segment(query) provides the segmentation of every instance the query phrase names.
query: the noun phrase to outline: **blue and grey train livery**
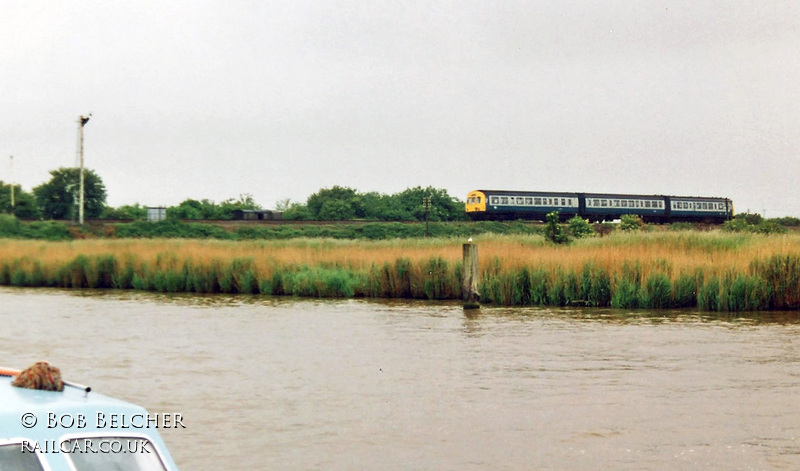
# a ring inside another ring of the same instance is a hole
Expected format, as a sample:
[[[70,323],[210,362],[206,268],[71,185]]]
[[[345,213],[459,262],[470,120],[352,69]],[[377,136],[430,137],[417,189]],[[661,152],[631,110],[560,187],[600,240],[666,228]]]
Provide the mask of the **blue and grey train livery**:
[[[692,222],[721,223],[733,217],[733,204],[730,199],[718,197],[687,197],[681,196],[546,192],[495,190],[474,190],[467,195],[465,208],[468,215],[474,220],[514,220],[519,219],[544,221],[548,213],[557,212],[562,221],[577,215],[595,222],[615,220],[624,215],[637,215],[647,222],[663,223],[674,222]]]

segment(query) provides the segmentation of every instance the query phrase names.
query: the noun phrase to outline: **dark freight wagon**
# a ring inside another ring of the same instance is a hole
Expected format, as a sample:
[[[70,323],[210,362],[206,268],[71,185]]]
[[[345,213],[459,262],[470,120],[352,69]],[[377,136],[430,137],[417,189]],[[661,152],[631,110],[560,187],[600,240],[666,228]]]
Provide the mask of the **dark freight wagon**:
[[[233,211],[233,220],[282,220],[282,211],[268,210],[242,210],[238,209]]]

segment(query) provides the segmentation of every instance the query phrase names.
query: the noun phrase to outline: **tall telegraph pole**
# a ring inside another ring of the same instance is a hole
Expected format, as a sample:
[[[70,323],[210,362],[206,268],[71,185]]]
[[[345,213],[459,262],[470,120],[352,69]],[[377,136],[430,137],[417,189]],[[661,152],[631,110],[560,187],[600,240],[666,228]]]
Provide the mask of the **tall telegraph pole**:
[[[91,116],[90,112],[88,116],[80,116],[78,121],[79,127],[79,148],[80,170],[80,183],[79,206],[79,224],[83,225],[84,221],[84,175],[83,136],[83,129],[85,125],[89,120]]]
[[[11,195],[11,214],[14,215],[15,213],[15,200],[14,189],[13,166],[13,155],[11,155],[10,158],[10,163]]]

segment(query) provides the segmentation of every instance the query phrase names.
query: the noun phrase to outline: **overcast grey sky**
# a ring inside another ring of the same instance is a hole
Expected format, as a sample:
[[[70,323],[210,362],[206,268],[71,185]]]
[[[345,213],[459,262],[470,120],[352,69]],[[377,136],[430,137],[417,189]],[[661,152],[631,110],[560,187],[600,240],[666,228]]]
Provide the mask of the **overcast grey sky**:
[[[109,204],[174,205],[187,198],[221,200],[248,193],[267,209],[285,197],[300,202],[321,188],[337,185],[390,194],[415,186],[434,186],[462,199],[473,188],[725,196],[733,198],[737,211],[756,211],[771,217],[800,214],[800,3],[792,1],[633,1],[629,0],[465,1],[292,0],[288,1],[64,1],[6,1],[0,7],[0,124],[0,179],[17,181],[27,191],[49,179],[49,170],[76,165],[77,116],[94,113],[85,130],[85,165],[98,173],[107,185]]]

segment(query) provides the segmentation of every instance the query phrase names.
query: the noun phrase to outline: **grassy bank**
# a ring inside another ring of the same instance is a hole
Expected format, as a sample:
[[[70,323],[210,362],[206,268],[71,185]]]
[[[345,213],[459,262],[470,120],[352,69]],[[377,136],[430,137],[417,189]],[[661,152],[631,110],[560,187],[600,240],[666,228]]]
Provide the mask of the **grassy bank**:
[[[214,223],[189,222],[170,219],[158,222],[137,221],[121,222],[106,222],[102,220],[93,220],[82,226],[61,221],[22,221],[12,216],[0,214],[0,238],[58,241],[105,238],[176,239],[209,239],[235,241],[264,240],[285,240],[297,238],[319,238],[363,240],[411,239],[425,237],[426,223],[374,222],[349,223],[320,223],[254,224],[250,221],[220,221]],[[520,222],[505,222],[484,221],[480,222],[431,222],[427,228],[430,237],[461,237],[465,238],[482,234],[502,234],[533,235],[541,231],[536,226]]]
[[[381,297],[435,299],[457,299],[461,297],[461,238],[361,241],[325,239],[296,239],[284,241],[243,241],[152,239],[106,239],[53,242],[0,239],[0,285],[130,289],[166,292],[237,293],[323,297]],[[754,234],[706,233],[688,231],[622,234],[581,240],[567,246],[551,246],[539,236],[476,236],[479,248],[482,302],[506,305],[579,305],[626,308],[696,307],[708,311],[734,311],[800,308],[800,237],[793,235],[769,236]]]

